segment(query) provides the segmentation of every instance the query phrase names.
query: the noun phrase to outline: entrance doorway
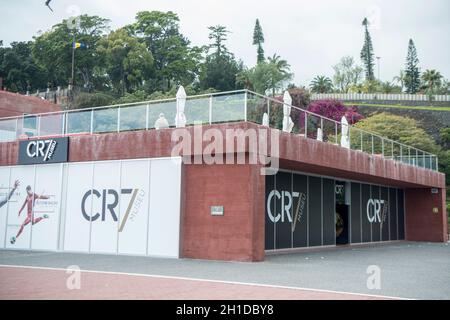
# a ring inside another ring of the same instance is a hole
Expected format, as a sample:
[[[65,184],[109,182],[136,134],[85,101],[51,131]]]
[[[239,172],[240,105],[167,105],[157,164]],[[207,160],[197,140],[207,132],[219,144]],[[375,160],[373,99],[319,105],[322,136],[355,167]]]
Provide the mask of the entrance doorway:
[[[349,236],[349,229],[350,189],[350,184],[347,182],[339,181],[335,181],[335,217],[336,239],[336,245],[345,245],[350,243]]]

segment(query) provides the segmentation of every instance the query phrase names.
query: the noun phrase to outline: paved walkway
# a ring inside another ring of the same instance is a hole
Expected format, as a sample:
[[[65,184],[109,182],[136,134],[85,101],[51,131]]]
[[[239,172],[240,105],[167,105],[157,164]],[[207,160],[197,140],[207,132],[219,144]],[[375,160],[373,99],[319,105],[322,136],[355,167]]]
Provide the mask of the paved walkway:
[[[100,299],[104,300],[111,299],[159,299],[172,300],[195,299],[208,300],[212,299],[225,300],[231,299],[272,300],[284,299],[289,300],[313,300],[330,299],[337,300],[341,299],[356,300],[381,299],[380,297],[315,290],[306,290],[295,288],[286,288],[263,285],[241,284],[204,280],[182,279],[155,276],[93,272],[80,272],[79,282],[73,278],[73,273],[67,274],[66,270],[48,269],[24,267],[0,267],[0,299]]]
[[[266,261],[258,263],[233,262],[122,256],[0,250],[0,299],[11,298],[149,298],[230,299],[365,299],[394,297],[420,299],[450,299],[450,244],[402,242],[368,247],[349,247],[282,255],[267,256]],[[66,279],[71,275],[65,273],[66,267],[77,265],[81,270],[81,290],[67,290]],[[380,271],[380,289],[368,289],[367,281],[374,266]]]

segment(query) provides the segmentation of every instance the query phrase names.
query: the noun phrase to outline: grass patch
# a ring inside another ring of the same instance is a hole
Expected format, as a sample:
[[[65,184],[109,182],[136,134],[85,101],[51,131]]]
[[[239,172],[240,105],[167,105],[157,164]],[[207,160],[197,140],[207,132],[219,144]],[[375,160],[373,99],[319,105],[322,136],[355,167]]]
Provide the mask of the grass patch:
[[[396,105],[378,104],[358,103],[351,103],[345,102],[344,105],[349,106],[353,106],[355,105],[359,107],[360,106],[375,107],[388,108],[409,109],[421,110],[432,111],[446,111],[450,112],[450,106],[412,106]]]

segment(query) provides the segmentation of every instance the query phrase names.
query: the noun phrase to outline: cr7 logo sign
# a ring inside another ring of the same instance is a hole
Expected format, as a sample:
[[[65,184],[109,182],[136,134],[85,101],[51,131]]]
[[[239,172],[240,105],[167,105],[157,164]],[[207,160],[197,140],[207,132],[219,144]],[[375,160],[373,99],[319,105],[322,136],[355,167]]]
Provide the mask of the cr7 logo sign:
[[[277,190],[272,190],[269,194],[267,198],[267,211],[269,219],[274,223],[277,223],[281,218],[281,222],[285,222],[285,220],[292,223],[293,219],[291,214],[291,210],[293,203],[293,199],[299,197],[300,193],[298,192],[293,192],[285,191],[281,191],[281,193]],[[280,212],[273,213],[271,208],[273,207],[271,205],[274,198],[281,200],[281,207],[278,204],[277,208],[281,208]]]
[[[19,149],[18,164],[22,165],[56,163],[60,163],[67,162],[68,158],[68,153],[69,137],[61,137],[63,138],[58,138],[30,140],[24,140],[19,142]]]
[[[368,220],[371,223],[379,223],[383,222],[386,217],[388,207],[386,205],[385,200],[377,199],[369,199],[367,203],[366,211]]]
[[[128,219],[133,220],[135,216],[139,213],[140,208],[145,196],[145,191],[138,189],[122,189],[118,192],[113,189],[104,189],[100,191],[95,189],[86,192],[83,197],[81,203],[81,212],[84,218],[88,221],[95,221],[101,218],[101,221],[105,221],[107,212],[111,215],[113,221],[118,221],[118,212],[115,212],[119,205],[119,193],[122,195],[132,195],[129,202],[124,201],[124,196],[120,197],[121,204],[126,206],[126,210],[119,227],[119,233],[123,230]],[[91,212],[91,203],[95,198],[101,200],[101,211],[92,210],[92,215],[88,214]]]
[[[26,149],[27,156],[31,158],[42,158],[43,161],[46,162],[52,159],[52,158],[57,146],[57,141],[55,140],[49,139],[51,140],[46,140],[30,141],[27,146]]]

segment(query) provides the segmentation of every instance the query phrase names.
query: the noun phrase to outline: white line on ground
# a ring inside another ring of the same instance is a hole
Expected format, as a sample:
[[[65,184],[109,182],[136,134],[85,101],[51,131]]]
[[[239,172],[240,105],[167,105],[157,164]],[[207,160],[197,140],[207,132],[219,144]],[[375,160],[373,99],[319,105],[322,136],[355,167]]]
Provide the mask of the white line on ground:
[[[410,300],[414,299],[400,297],[358,293],[350,292],[308,288],[284,286],[280,285],[275,285],[243,282],[220,280],[196,278],[173,276],[134,273],[92,270],[80,270],[81,272],[90,273],[95,273],[115,275],[121,275],[143,277],[157,278],[177,280],[193,281],[217,283],[224,284],[241,285],[273,288],[295,290],[337,294],[352,295],[385,299]],[[72,270],[69,268],[45,267],[20,265],[4,265],[0,264],[0,268],[10,268],[37,269],[59,271],[64,271]]]

